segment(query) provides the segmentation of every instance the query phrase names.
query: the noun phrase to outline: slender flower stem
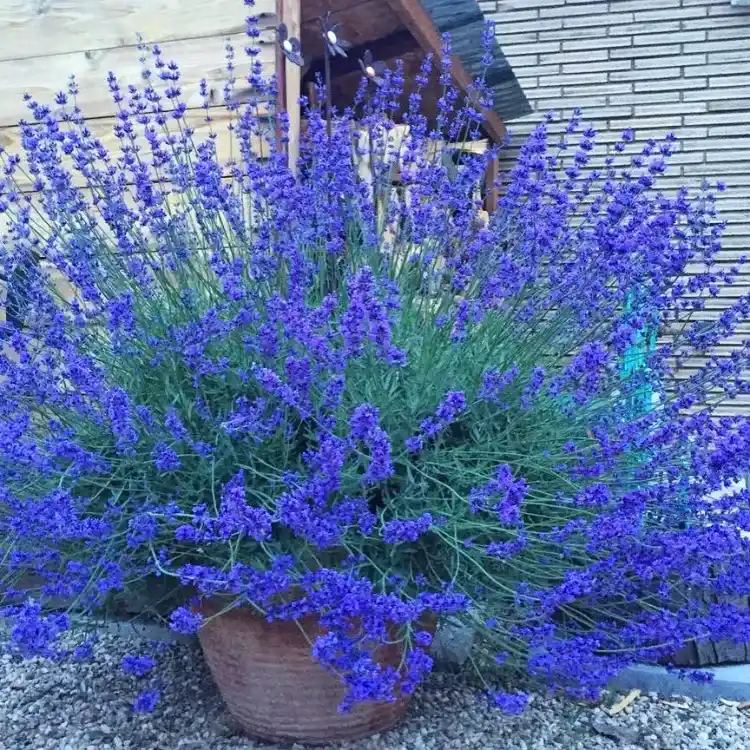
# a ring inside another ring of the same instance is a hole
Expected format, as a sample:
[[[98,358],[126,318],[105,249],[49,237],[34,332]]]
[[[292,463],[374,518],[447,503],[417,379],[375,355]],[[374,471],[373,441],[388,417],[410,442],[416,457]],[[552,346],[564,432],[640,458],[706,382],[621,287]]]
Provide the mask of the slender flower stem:
[[[331,57],[327,42],[324,44],[324,71],[326,95],[326,130],[328,139],[332,139],[333,115],[332,88]]]

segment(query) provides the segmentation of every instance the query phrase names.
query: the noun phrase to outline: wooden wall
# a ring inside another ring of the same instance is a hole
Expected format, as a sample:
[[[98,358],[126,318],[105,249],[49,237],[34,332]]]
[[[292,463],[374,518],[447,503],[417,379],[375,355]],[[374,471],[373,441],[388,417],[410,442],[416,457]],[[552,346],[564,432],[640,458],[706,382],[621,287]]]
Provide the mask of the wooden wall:
[[[44,103],[52,105],[57,92],[65,89],[70,75],[75,75],[80,91],[77,101],[95,134],[110,148],[117,148],[112,132],[114,107],[106,81],[108,71],[115,72],[123,86],[142,83],[140,53],[137,47],[138,35],[148,44],[159,43],[165,60],[175,60],[180,66],[183,97],[189,108],[188,119],[198,129],[204,128],[199,85],[202,78],[206,79],[217,105],[211,113],[215,118],[214,129],[223,133],[227,115],[222,103],[225,80],[225,43],[228,38],[235,45],[237,88],[241,93],[247,68],[243,47],[247,39],[244,32],[247,9],[240,0],[0,0],[0,144],[12,153],[19,148],[18,120],[31,117],[22,98],[25,91]],[[276,62],[274,28],[276,24],[276,0],[257,0],[255,12],[259,17],[262,29],[260,57],[268,74],[274,73]],[[220,156],[228,156],[229,138],[219,139]]]
[[[18,121],[33,119],[22,97],[27,92],[42,103],[55,107],[55,94],[66,89],[71,74],[75,76],[80,92],[76,99],[94,135],[116,156],[119,144],[113,132],[115,107],[107,85],[107,75],[112,70],[125,90],[128,84],[143,84],[141,53],[138,48],[138,39],[149,45],[159,43],[165,61],[174,60],[180,66],[182,98],[189,108],[185,119],[196,131],[199,142],[209,133],[199,89],[201,79],[206,78],[216,104],[210,110],[220,159],[229,158],[233,142],[226,127],[231,119],[223,104],[224,86],[227,78],[225,52],[227,39],[234,45],[238,98],[249,90],[244,80],[249,68],[243,49],[246,43],[245,20],[248,10],[241,0],[0,0],[0,146],[10,153],[22,154]],[[290,26],[299,28],[299,0],[256,0],[255,14],[261,19],[260,57],[267,75],[273,74],[277,66],[275,37],[276,11],[280,6]],[[16,174],[17,185],[26,193],[34,194],[31,178]],[[5,284],[0,283],[0,321],[5,320]],[[62,294],[70,296],[70,286],[52,272]],[[0,213],[0,232],[8,225]]]
[[[487,17],[496,21],[499,42],[535,112],[509,123],[516,147],[505,150],[503,169],[511,167],[518,146],[544,113],[554,109],[567,119],[574,107],[582,107],[586,123],[595,126],[601,149],[611,148],[625,127],[633,127],[639,144],[673,131],[680,141],[660,186],[671,193],[683,185],[696,189],[704,178],[724,181],[728,187],[717,203],[726,223],[721,254],[713,270],[728,269],[742,256],[750,253],[750,35],[750,7],[734,5],[727,0],[480,0]],[[714,321],[738,296],[750,293],[750,265],[746,264],[736,284],[706,302],[706,310],[694,315],[692,319]],[[745,321],[738,332],[715,351],[719,356],[731,356],[750,335],[750,321]],[[716,413],[750,415],[750,395],[723,403]],[[705,363],[704,357],[687,361],[683,375],[689,376]],[[687,270],[694,274],[708,270],[696,263]]]

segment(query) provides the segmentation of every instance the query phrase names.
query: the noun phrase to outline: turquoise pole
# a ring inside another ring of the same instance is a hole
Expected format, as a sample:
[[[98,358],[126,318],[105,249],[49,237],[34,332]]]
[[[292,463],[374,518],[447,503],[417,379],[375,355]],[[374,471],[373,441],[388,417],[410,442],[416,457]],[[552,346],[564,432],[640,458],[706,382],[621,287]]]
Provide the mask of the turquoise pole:
[[[626,351],[623,357],[620,368],[620,375],[622,379],[626,379],[645,367],[648,356],[656,349],[656,329],[638,330],[635,340]],[[644,383],[631,397],[631,417],[637,417],[651,409],[653,397],[653,390],[648,383]],[[626,313],[632,312],[635,303],[632,291],[627,297],[625,309]]]

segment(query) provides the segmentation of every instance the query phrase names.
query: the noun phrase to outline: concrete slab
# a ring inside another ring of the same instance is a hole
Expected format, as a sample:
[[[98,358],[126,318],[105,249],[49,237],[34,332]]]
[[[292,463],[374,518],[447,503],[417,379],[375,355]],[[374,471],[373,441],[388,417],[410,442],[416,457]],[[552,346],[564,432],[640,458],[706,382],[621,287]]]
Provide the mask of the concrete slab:
[[[165,626],[152,622],[119,621],[115,620],[102,621],[90,619],[80,620],[80,625],[97,631],[110,633],[125,638],[129,638],[170,643],[193,643],[197,641],[197,636],[193,636],[176,633]]]
[[[708,683],[695,682],[665,668],[646,665],[635,665],[624,670],[609,684],[613,690],[625,691],[637,688],[644,692],[655,692],[663,696],[684,696],[703,701],[716,701],[720,699],[739,701],[750,701],[750,665],[743,664],[714,667],[709,669],[701,668],[700,672],[708,672],[714,675],[713,681]]]

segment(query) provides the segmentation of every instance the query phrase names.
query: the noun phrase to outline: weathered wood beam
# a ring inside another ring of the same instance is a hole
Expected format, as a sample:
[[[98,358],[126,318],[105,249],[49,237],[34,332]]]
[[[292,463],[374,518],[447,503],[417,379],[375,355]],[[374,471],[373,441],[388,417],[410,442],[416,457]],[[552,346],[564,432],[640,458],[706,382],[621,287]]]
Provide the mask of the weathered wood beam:
[[[442,44],[441,36],[431,18],[419,0],[385,0],[389,7],[398,15],[402,22],[425,51],[432,52],[439,57],[441,52]],[[497,113],[491,110],[485,110],[484,128],[493,141],[499,143],[503,140],[505,133],[505,126]],[[469,92],[472,82],[471,78],[460,59],[454,54],[452,72],[456,83],[465,93]]]
[[[303,11],[302,22],[305,23],[311,21],[317,22],[318,18],[324,16],[328,12],[335,14],[344,11],[348,11],[360,5],[365,4],[369,0],[303,0]]]
[[[300,149],[301,123],[301,109],[299,104],[302,88],[302,70],[296,65],[285,58],[282,53],[282,64],[284,68],[284,104],[289,117],[289,141],[287,146],[288,162],[292,170],[296,170]],[[286,24],[290,37],[300,38],[302,18],[302,0],[278,0],[280,7],[280,21]],[[279,78],[283,78],[280,73]]]

